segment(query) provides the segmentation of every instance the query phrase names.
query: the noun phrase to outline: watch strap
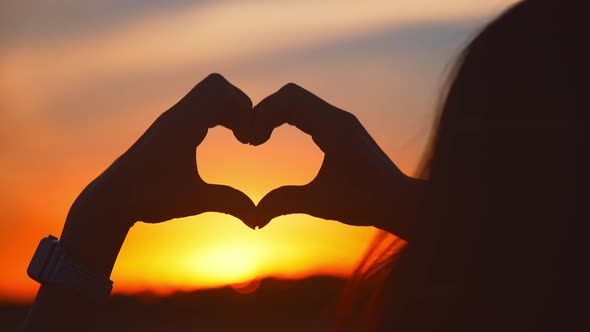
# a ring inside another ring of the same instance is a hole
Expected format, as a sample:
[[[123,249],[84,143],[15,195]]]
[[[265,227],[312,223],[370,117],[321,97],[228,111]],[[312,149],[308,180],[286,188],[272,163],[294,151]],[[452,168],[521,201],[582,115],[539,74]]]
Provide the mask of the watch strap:
[[[71,289],[88,298],[95,301],[103,301],[107,299],[112,290],[113,282],[107,278],[101,277],[90,271],[80,264],[70,255],[66,251],[56,238],[50,235],[42,240],[29,267],[28,272],[29,276],[42,284],[53,284],[60,285],[66,288]]]

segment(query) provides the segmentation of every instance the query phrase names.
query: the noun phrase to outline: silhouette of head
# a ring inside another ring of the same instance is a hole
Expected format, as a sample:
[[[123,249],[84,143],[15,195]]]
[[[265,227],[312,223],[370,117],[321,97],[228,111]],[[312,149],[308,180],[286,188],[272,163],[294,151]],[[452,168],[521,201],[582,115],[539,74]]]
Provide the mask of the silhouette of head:
[[[530,0],[515,5],[481,31],[465,50],[453,74],[440,117],[427,168],[430,184],[423,221],[418,225],[416,237],[398,263],[389,279],[390,287],[382,321],[384,330],[389,328],[401,331],[493,331],[564,330],[564,324],[575,324],[574,299],[581,282],[582,262],[587,261],[588,249],[582,249],[581,229],[588,217],[582,216],[581,203],[581,161],[589,149],[587,138],[583,137],[590,109],[590,32],[584,1]]]

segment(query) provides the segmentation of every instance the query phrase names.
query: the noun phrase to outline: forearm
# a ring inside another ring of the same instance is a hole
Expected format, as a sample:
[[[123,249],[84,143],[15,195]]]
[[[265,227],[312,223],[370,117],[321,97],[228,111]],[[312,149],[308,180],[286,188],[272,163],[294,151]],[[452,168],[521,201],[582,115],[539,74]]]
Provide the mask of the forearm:
[[[128,231],[129,227],[116,227],[112,225],[121,225],[125,223],[115,222],[114,218],[99,213],[91,214],[78,211],[69,215],[60,239],[61,244],[68,254],[72,256],[78,263],[97,276],[103,278],[109,278],[117,256]],[[25,322],[24,331],[81,331],[90,330],[95,321],[97,315],[101,310],[104,304],[87,298],[70,289],[59,285],[47,284],[41,286]]]
[[[108,278],[129,229],[135,221],[157,223],[176,218],[210,212],[229,213],[240,218],[254,215],[255,204],[245,194],[227,186],[206,184],[201,178],[196,167],[195,150],[205,137],[208,128],[223,125],[233,130],[236,137],[242,137],[251,130],[250,122],[252,106],[249,97],[218,74],[212,74],[195,86],[180,102],[162,115],[136,143],[85,189],[72,206],[60,239],[62,248],[79,265],[98,277]],[[40,289],[26,322],[26,331],[81,331],[88,330],[102,305],[58,285],[43,285]],[[109,284],[105,282],[106,286],[98,289],[107,292]],[[208,200],[199,200],[205,196]]]

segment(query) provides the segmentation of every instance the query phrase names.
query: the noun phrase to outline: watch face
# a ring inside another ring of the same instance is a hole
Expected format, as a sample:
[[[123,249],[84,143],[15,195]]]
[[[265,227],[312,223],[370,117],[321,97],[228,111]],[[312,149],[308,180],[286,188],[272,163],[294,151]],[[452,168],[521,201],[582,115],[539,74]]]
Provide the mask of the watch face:
[[[41,277],[48,264],[48,261],[52,254],[58,242],[56,238],[50,235],[49,237],[42,239],[27,269],[27,273],[32,279],[42,283]]]

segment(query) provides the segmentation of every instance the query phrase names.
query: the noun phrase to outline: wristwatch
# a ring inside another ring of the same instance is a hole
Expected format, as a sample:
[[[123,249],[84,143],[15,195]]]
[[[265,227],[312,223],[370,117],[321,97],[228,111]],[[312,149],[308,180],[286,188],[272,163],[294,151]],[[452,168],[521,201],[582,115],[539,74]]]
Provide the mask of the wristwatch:
[[[75,261],[65,250],[56,237],[51,235],[41,240],[27,270],[27,275],[42,284],[56,284],[75,291],[87,298],[94,301],[105,301],[111,293],[113,282],[107,278],[101,277],[89,271]]]

